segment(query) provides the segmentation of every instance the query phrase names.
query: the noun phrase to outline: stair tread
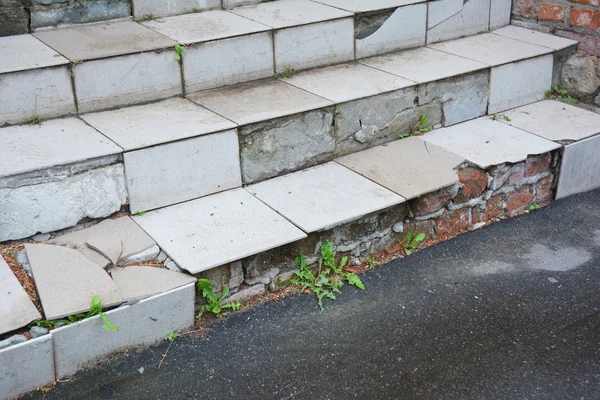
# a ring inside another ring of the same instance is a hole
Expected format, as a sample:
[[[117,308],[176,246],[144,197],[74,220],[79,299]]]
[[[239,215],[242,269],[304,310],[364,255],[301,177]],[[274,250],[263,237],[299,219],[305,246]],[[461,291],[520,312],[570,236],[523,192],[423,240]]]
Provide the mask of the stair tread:
[[[313,1],[355,13],[362,13],[372,11],[376,11],[395,8],[415,4],[427,2],[429,0],[313,0]]]
[[[428,47],[480,62],[492,66],[496,66],[518,61],[546,54],[552,53],[552,49],[520,41],[491,33],[486,33],[428,45]]]
[[[68,60],[40,41],[30,34],[0,37],[0,74],[46,67],[68,64]]]
[[[231,10],[231,12],[244,17],[276,29],[280,29],[284,28],[310,24],[348,17],[353,17],[352,13],[307,0],[278,0],[280,1],[267,2],[249,6],[238,7]]]
[[[152,30],[134,22],[127,20],[71,26],[35,32],[34,36],[72,61],[84,61],[122,55],[163,49],[172,47],[177,43]]]
[[[443,149],[437,146],[425,143],[421,138],[409,137],[336,159],[337,162],[400,195],[407,199],[411,199],[456,183],[458,179],[455,168],[464,162],[464,158]]]
[[[424,83],[439,80],[488,68],[488,65],[431,48],[425,47],[418,48],[376,57],[361,61],[362,64],[420,83]]]
[[[3,144],[0,148],[0,177],[9,176],[77,162],[99,157],[122,153],[122,149],[79,119],[75,117],[45,121],[40,124],[32,125],[11,126],[1,129]]]
[[[392,91],[406,87],[413,86],[417,83],[406,79],[362,65],[353,63],[344,64],[302,72],[284,81],[289,84],[337,103],[354,100]],[[352,82],[361,82],[357,85],[349,84]]]
[[[550,48],[556,51],[572,46],[577,45],[578,42],[573,40],[557,36],[515,26],[509,25],[493,31],[491,33],[529,43],[545,47]]]
[[[235,85],[191,94],[186,96],[191,100],[219,114],[240,125],[260,122],[276,118],[313,110],[333,105],[330,101],[278,80],[264,80]]]
[[[167,37],[185,45],[215,40],[267,31],[271,30],[271,28],[235,14],[219,10],[162,18],[158,21],[148,21],[142,22],[143,25],[166,36]]]
[[[126,151],[134,150],[202,135],[237,128],[236,124],[188,100],[179,98],[172,98],[161,102],[81,115],[81,118],[119,145]]]
[[[474,164],[484,169],[494,165],[524,161],[528,156],[550,152],[561,147],[560,145],[527,132],[493,120],[487,116],[430,132],[423,136],[423,140],[441,147],[462,157]]]
[[[243,189],[235,189],[147,213],[142,216],[134,216],[135,220],[180,267],[194,274],[305,238],[306,234]]]
[[[136,301],[172,290],[196,282],[195,278],[186,274],[165,269],[141,265],[143,266],[130,266],[126,268],[113,268],[111,271],[112,278],[119,290],[120,295],[123,301],[128,302]]]
[[[498,121],[521,129],[552,141],[579,141],[595,135],[600,134],[600,115],[562,102],[550,100],[535,103],[507,111],[503,114],[511,119],[509,122],[499,117]]]
[[[404,198],[398,195],[334,162],[330,162],[322,165],[279,177],[246,187],[248,191],[259,199],[308,233],[328,229],[395,205],[404,202]],[[340,208],[340,201],[345,205]]]
[[[35,320],[42,319],[40,314],[19,282],[2,256],[0,256],[0,281],[2,285],[0,292],[0,303],[3,307],[0,307],[0,335],[22,327]]]

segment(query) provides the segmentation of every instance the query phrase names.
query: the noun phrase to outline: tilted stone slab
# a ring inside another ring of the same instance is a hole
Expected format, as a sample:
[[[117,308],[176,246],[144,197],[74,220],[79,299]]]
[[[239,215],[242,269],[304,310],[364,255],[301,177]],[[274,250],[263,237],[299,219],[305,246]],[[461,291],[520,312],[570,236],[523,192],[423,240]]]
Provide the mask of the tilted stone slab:
[[[104,329],[102,319],[98,316],[86,319],[77,323],[52,330],[57,380],[72,375],[79,370],[115,352],[122,351],[135,346],[146,345],[162,340],[171,332],[179,332],[194,325],[195,288],[193,284],[189,284],[165,293],[142,300],[136,304],[122,306],[114,310],[106,312],[107,319],[113,324],[118,327],[119,331],[109,331]]]
[[[423,140],[441,147],[462,157],[468,161],[484,169],[494,165],[505,163],[516,163],[525,160],[528,156],[546,153],[558,149],[560,145],[513,127],[493,121],[490,117],[484,117],[453,126],[433,131],[424,135]]]
[[[578,42],[573,40],[550,34],[548,34],[533,30],[510,25],[493,31],[491,33],[532,44],[549,48],[556,51],[577,45]]]
[[[351,12],[358,13],[390,9],[408,5],[426,2],[428,0],[314,0],[317,2]]]
[[[177,43],[154,31],[132,21],[125,21],[121,20],[94,24],[70,25],[66,27],[34,32],[34,36],[72,61],[84,61],[169,48]]]
[[[498,121],[524,130],[552,141],[578,141],[595,135],[600,134],[600,115],[582,109],[559,101],[549,100],[538,102],[511,110],[504,113],[511,120],[509,121],[499,117]]]
[[[376,57],[360,61],[363,64],[420,83],[430,82],[489,68],[486,64],[481,63],[451,54],[426,47],[422,47],[416,49],[408,50],[392,54]]]
[[[490,9],[490,29],[496,29],[508,25],[510,21],[512,5],[512,0],[491,0]]]
[[[41,315],[17,279],[4,259],[0,255],[0,280],[1,284],[0,291],[0,334],[15,330],[25,326],[35,320],[41,319]]]
[[[190,13],[200,10],[202,11],[215,9],[221,7],[221,0],[171,0],[167,1],[161,0],[133,0],[132,2],[135,19],[142,19],[149,15],[156,17],[161,17],[171,15]]]
[[[547,54],[552,53],[552,49],[528,43],[502,36],[489,33],[486,33],[472,36],[440,43],[432,44],[428,47],[480,62],[492,66],[496,66]]]
[[[337,162],[352,170],[406,198],[410,199],[449,186],[459,181],[455,170],[465,159],[436,146],[428,143],[414,136],[383,145],[336,159]]]
[[[32,35],[27,34],[25,35],[20,35],[0,37],[0,74],[19,71],[48,67],[68,64],[68,60]]]
[[[90,261],[76,250],[57,245],[39,244],[26,244],[25,248],[42,305],[46,319],[51,320],[89,311],[92,298],[97,295],[101,298],[104,306],[108,307],[120,304],[121,300],[118,290],[108,274],[98,265]]]
[[[572,195],[600,188],[600,136],[594,136],[578,142],[565,146],[560,168],[560,172],[556,196],[557,199],[563,198]]]
[[[127,185],[132,213],[154,209],[241,186],[241,176],[239,156],[239,147],[237,129],[208,135],[125,153],[124,157]]]
[[[149,212],[142,216],[133,217],[136,221],[180,267],[193,274],[253,255],[307,237],[304,233],[243,189],[235,189],[188,202]]]
[[[489,30],[490,12],[490,0],[475,0],[471,1],[457,0],[444,0],[442,1],[433,1],[428,3],[428,26],[427,39],[428,43],[432,43],[464,36],[475,34]]]
[[[160,102],[83,115],[80,117],[127,151],[139,149],[151,146],[235,128],[236,124],[188,100],[179,98],[172,98]]]
[[[68,118],[45,121],[40,124],[32,125],[13,126],[0,129],[0,133],[3,143],[0,147],[0,177],[10,176],[43,169],[60,165],[64,165],[99,157],[120,153],[122,150],[112,142],[82,121],[76,118]]]
[[[4,399],[15,398],[24,393],[45,386],[52,384],[55,380],[54,355],[52,337],[50,334],[42,337],[32,339],[22,343],[0,350],[0,398]]]
[[[308,233],[331,228],[383,209],[402,203],[405,199],[334,162],[326,164],[276,178],[247,187],[248,191],[259,199]]]
[[[389,74],[367,66],[350,63],[302,72],[284,81],[289,84],[337,103],[360,99],[379,94],[391,92],[399,89],[415,85],[413,81]]]
[[[46,233],[73,226],[84,218],[99,218],[106,217],[119,210],[127,200],[123,164],[115,164],[87,170],[79,171],[76,166],[67,167],[57,172],[50,172],[48,177],[27,179],[23,182],[19,182],[20,178],[15,177],[16,187],[11,186],[0,188],[0,241],[25,238],[39,232]],[[71,175],[73,169],[79,173]],[[28,184],[29,179],[32,183]]]
[[[118,238],[122,244],[122,252],[118,262],[120,264],[134,261],[133,259],[136,255],[144,253],[156,246],[154,240],[129,217],[120,217],[122,218],[109,219],[100,223],[84,229],[75,231],[58,237],[51,240],[45,243],[59,245],[69,247],[77,250],[91,261],[105,268],[109,263],[106,258],[88,246],[87,243],[91,238]],[[144,261],[135,259],[135,261]]]
[[[196,282],[196,278],[189,275],[164,269],[148,266],[132,266],[125,268],[112,268],[111,275],[119,290],[122,300],[128,302],[135,301],[166,292]]]

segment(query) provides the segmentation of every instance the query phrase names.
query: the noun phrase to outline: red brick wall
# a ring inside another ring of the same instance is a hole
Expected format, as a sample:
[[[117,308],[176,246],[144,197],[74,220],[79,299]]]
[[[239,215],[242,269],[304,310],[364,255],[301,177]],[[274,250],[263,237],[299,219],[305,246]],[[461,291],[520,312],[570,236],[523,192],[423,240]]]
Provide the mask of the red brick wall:
[[[512,18],[515,25],[528,26],[533,28],[576,40],[580,42],[579,49],[594,56],[600,56],[600,0],[513,0]]]

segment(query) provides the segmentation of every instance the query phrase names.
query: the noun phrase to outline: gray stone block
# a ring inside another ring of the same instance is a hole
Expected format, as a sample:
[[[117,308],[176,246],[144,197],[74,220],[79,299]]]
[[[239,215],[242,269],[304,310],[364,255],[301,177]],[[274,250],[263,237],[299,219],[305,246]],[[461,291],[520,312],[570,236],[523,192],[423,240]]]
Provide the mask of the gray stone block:
[[[155,17],[161,17],[171,15],[182,14],[194,12],[194,10],[201,10],[201,11],[217,9],[221,8],[221,0],[172,0],[168,1],[162,0],[132,0],[135,20],[142,19],[147,15],[151,15]]]
[[[23,186],[16,189],[6,188],[0,189],[0,241],[24,238],[40,232],[49,232],[73,226],[85,217],[96,218],[105,217],[119,210],[126,201],[127,197],[123,165],[117,164],[91,170],[56,181],[29,186]]]
[[[600,187],[600,159],[597,154],[600,154],[600,136],[595,136],[570,145],[565,147],[561,165],[556,197],[558,199],[595,189]]]
[[[194,312],[195,290],[194,283],[141,301],[133,305],[120,307],[106,313],[109,321],[118,327],[119,331],[110,331],[103,329],[103,323],[99,316],[93,317],[80,322],[53,330],[52,334],[54,342],[56,373],[58,379],[74,374],[80,369],[112,353],[124,350],[130,347],[150,344],[163,339],[170,332],[177,332],[192,326],[194,322]]]
[[[35,339],[0,350],[0,398],[4,399],[9,398],[16,397],[25,392],[53,383],[55,379],[55,373],[52,340],[52,335],[47,335]]]
[[[24,7],[14,7],[10,6],[11,1],[6,7],[4,4],[0,5],[0,37],[13,35],[24,34],[28,32],[29,15]]]
[[[93,22],[104,21],[120,18],[125,18],[131,16],[131,7],[128,1],[116,0],[99,0],[89,1],[79,4],[73,5],[69,2],[50,0],[45,0],[41,2],[37,2],[38,6],[34,8],[31,17],[31,24],[33,29],[67,23],[78,24]],[[39,6],[42,4],[47,6]]]
[[[333,128],[333,109],[326,108],[293,116],[245,126],[240,129],[240,140],[242,171],[242,175],[244,183],[256,182],[288,172],[292,172],[322,162],[333,155],[335,144]]]

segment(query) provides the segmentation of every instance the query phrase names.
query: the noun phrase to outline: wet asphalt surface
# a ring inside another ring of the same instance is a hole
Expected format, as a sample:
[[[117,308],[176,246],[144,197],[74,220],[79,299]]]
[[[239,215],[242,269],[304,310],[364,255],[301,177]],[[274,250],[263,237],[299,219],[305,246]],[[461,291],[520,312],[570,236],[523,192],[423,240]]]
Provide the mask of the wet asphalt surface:
[[[215,322],[205,337],[182,336],[174,341],[160,370],[158,364],[169,342],[130,352],[78,374],[69,382],[61,382],[45,394],[38,392],[25,398],[49,399],[495,399],[600,399],[600,190],[553,203],[549,207],[472,232],[375,269],[362,277],[367,289],[363,292],[347,286],[335,302],[326,301],[326,310],[321,314],[312,295],[296,295],[278,303],[268,303]]]

